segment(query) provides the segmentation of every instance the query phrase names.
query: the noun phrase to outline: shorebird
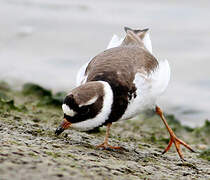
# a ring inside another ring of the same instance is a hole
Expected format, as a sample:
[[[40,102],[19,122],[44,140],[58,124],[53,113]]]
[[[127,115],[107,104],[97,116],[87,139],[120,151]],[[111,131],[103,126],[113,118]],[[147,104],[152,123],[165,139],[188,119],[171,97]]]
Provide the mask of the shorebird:
[[[181,144],[190,150],[194,152],[190,146],[178,138],[177,137],[169,126],[160,107],[156,104],[157,100],[167,87],[170,79],[170,67],[167,60],[157,60],[152,53],[152,46],[148,29],[144,29],[142,30],[125,27],[126,37],[119,40],[117,36],[113,37],[106,50],[96,56],[83,66],[81,68],[77,76],[77,87],[72,90],[66,97],[63,103],[62,107],[64,114],[64,119],[60,126],[56,129],[55,133],[58,135],[66,129],[70,127],[85,131],[87,131],[105,125],[107,126],[106,135],[103,143],[97,146],[105,149],[109,148],[114,149],[118,149],[121,147],[114,147],[108,144],[108,139],[112,123],[121,120],[126,120],[131,118],[148,109],[154,109],[164,123],[170,135],[170,140],[168,145],[163,152],[164,153],[168,151],[174,142],[177,151],[181,159],[183,159],[183,155],[180,148]]]

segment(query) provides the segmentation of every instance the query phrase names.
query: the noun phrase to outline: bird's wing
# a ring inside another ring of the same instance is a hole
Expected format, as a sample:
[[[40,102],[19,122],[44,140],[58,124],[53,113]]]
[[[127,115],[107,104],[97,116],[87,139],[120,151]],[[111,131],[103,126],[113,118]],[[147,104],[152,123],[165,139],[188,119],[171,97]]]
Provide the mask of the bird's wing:
[[[77,74],[76,81],[76,86],[78,86],[85,83],[87,77],[85,76],[85,72],[88,65],[92,58],[90,58],[88,62],[83,65],[79,70]],[[114,48],[115,47],[120,46],[125,37],[121,38],[120,38],[116,35],[114,34],[111,39],[106,49]],[[143,42],[145,46],[152,55],[152,47],[151,38],[150,40],[149,32],[147,32],[143,40]]]

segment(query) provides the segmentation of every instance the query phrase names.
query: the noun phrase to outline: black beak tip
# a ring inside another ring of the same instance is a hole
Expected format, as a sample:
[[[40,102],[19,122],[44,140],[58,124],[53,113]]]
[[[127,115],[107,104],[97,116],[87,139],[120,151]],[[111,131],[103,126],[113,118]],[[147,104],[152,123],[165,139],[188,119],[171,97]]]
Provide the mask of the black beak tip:
[[[55,133],[57,136],[61,134],[64,130],[63,128],[59,127],[58,127],[55,132]]]

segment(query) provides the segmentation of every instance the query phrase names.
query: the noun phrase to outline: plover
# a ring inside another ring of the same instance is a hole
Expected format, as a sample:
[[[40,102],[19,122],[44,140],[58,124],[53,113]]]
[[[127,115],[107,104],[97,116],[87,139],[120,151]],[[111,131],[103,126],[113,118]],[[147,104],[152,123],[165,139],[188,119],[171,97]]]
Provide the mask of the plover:
[[[107,129],[105,139],[103,143],[97,147],[117,149],[121,147],[113,147],[108,144],[108,140],[111,124],[119,120],[126,120],[131,118],[148,109],[154,109],[163,121],[170,135],[170,141],[163,153],[168,152],[173,142],[179,155],[183,160],[183,155],[180,149],[180,143],[192,151],[194,150],[191,147],[180,139],[178,139],[167,123],[162,111],[156,103],[159,96],[164,92],[168,85],[170,78],[170,67],[167,60],[158,61],[152,54],[152,47],[149,35],[148,29],[138,30],[125,27],[126,35],[124,39],[118,39],[115,35],[113,38],[107,49],[93,58],[86,64],[82,67],[77,78],[77,83],[78,87],[74,88],[66,97],[63,103],[62,107],[64,114],[64,119],[60,126],[57,128],[55,133],[58,135],[71,126],[73,128],[86,131],[105,125],[107,126]]]

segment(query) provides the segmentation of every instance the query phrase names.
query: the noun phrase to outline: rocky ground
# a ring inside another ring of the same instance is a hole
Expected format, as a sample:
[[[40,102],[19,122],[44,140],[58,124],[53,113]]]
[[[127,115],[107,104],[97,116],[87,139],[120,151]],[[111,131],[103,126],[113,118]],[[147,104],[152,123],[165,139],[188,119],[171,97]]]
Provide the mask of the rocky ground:
[[[110,144],[122,146],[124,149],[115,151],[111,150],[101,150],[94,147],[103,141],[105,134],[105,126],[94,132],[81,132],[71,129],[57,137],[54,133],[55,129],[61,121],[63,116],[60,105],[65,94],[63,92],[55,94],[34,84],[28,84],[24,85],[23,90],[18,92],[10,89],[8,85],[2,82],[0,85],[0,180],[17,179],[31,179],[73,179],[77,180],[82,179],[172,179],[210,179],[210,123],[208,120],[202,127],[194,128],[183,126],[177,121],[173,115],[167,115],[167,119],[177,136],[184,140],[197,150],[197,153],[191,153],[187,149],[182,148],[186,161],[181,161],[178,156],[174,147],[165,155],[160,154],[167,145],[169,136],[164,126],[159,117],[150,112],[131,120],[116,123],[112,126],[111,131]]]

